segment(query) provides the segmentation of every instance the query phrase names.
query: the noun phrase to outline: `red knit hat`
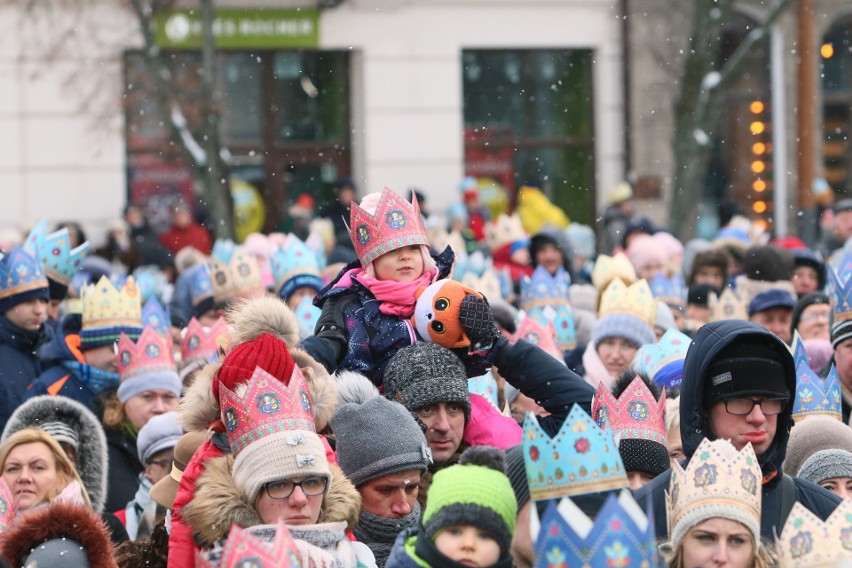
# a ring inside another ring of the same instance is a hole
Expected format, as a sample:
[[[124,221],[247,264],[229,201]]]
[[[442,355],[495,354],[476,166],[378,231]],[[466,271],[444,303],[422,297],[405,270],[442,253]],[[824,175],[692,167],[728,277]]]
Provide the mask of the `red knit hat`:
[[[295,364],[285,342],[268,333],[263,333],[255,339],[237,345],[225,356],[212,384],[212,392],[217,401],[219,397],[219,385],[222,384],[233,391],[238,384],[247,383],[256,367],[260,367],[283,383],[288,384],[292,374]]]

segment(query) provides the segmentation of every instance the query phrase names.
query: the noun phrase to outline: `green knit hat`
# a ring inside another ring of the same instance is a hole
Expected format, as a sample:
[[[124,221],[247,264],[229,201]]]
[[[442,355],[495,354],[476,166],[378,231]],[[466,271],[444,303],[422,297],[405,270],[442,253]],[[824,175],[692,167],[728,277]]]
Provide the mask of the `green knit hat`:
[[[517,504],[512,487],[504,471],[504,459],[502,450],[487,446],[475,446],[463,453],[458,464],[437,472],[429,490],[427,504],[421,520],[424,534],[433,541],[439,531],[452,526],[469,525],[479,528],[494,538],[500,546],[502,558],[509,553],[517,515]]]

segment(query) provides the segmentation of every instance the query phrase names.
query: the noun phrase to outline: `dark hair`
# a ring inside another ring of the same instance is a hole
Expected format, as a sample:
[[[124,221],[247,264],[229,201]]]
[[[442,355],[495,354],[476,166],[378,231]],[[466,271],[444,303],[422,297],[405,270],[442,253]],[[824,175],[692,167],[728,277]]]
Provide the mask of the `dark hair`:
[[[713,248],[697,252],[694,257],[691,270],[687,282],[687,286],[693,286],[695,278],[699,270],[704,267],[720,268],[725,279],[727,279],[728,272],[731,260],[731,255],[726,249],[718,248]]]

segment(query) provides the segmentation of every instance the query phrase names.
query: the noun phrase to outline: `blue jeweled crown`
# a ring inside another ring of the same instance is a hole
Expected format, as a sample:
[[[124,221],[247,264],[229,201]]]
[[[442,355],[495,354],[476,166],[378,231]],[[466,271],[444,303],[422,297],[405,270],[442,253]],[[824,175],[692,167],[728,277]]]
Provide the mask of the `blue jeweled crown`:
[[[60,284],[67,286],[74,274],[79,270],[89,251],[89,243],[85,242],[72,249],[70,235],[67,228],[48,234],[47,229],[47,221],[43,219],[33,227],[24,244],[24,249],[30,254],[41,262],[48,278]]]
[[[34,257],[15,244],[0,260],[0,301],[16,296],[27,294],[32,295],[43,291],[43,297],[47,300],[48,280],[41,263]]]
[[[691,342],[690,338],[676,329],[669,329],[656,344],[647,344],[640,347],[634,358],[634,366],[637,371],[645,374],[659,385],[671,388],[679,388],[682,378],[683,362]]]
[[[796,368],[797,380],[793,409],[793,419],[797,422],[809,416],[818,415],[827,415],[842,421],[842,411],[841,392],[839,379],[833,363],[825,381],[821,380],[817,374],[806,363],[799,363]]]
[[[677,274],[669,278],[659,273],[650,280],[649,284],[653,297],[666,303],[674,303],[682,305],[686,305],[687,295],[687,289],[683,277]]]
[[[569,498],[550,503],[543,516],[535,540],[535,568],[582,566],[654,567],[659,565],[654,529],[653,513],[650,507],[644,513],[627,490],[617,495],[610,495],[592,522]]]
[[[308,334],[312,335],[321,314],[322,310],[313,305],[313,297],[304,296],[294,311],[294,313],[299,323],[300,329],[304,329]]]
[[[278,248],[270,257],[271,268],[275,284],[274,287],[277,292],[291,279],[300,275],[309,275],[315,277],[317,284],[321,286],[320,273],[320,268],[315,251],[297,237],[291,237],[284,248]]]
[[[160,334],[171,335],[171,321],[168,309],[164,308],[155,295],[153,296],[143,305],[141,313],[142,327],[150,327]]]
[[[809,366],[809,362],[806,350],[803,342],[797,330],[794,330],[794,334],[791,349],[794,360],[794,366],[798,368],[799,364],[804,364],[805,366]]]
[[[528,317],[532,318],[544,328],[548,328],[548,324],[552,324],[553,329],[555,333],[555,342],[558,348],[563,351],[567,351],[576,348],[576,329],[573,314],[570,305],[566,303],[553,305],[533,307],[528,313]]]
[[[523,447],[527,477],[530,495],[533,500],[543,500],[628,487],[628,482],[618,447],[608,426],[601,428],[581,407],[574,405],[559,431],[552,439],[543,431],[534,415],[528,412],[523,425]]]
[[[210,300],[212,304],[213,292],[209,264],[203,263],[190,268],[187,272],[189,280],[190,295],[193,306],[197,306],[206,300]]]
[[[542,307],[550,305],[570,303],[570,276],[563,268],[559,268],[555,275],[551,275],[544,266],[539,265],[529,278],[525,277],[521,279],[520,287],[521,291],[520,308],[528,312],[535,307]]]
[[[832,325],[835,326],[840,322],[847,320],[852,319],[852,279],[849,272],[843,271],[838,272],[833,266],[828,271],[829,281],[828,288],[832,312]]]

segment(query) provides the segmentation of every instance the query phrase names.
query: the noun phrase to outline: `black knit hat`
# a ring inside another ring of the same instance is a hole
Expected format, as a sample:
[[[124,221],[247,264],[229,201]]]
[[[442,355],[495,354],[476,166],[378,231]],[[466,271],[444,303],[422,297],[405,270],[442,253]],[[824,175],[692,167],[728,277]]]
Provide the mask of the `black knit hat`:
[[[771,245],[754,246],[747,250],[744,257],[742,267],[743,273],[748,279],[760,281],[770,281],[789,280],[792,276],[794,268],[794,262],[792,253],[785,249]]]
[[[820,290],[824,289],[826,284],[826,267],[820,254],[809,249],[795,249],[791,251],[794,261],[794,269],[802,266],[812,268],[817,274],[817,278],[818,282],[817,289]]]
[[[796,330],[803,312],[808,306],[820,304],[830,305],[829,297],[825,293],[817,291],[805,295],[798,300],[792,314],[791,329],[791,333]]]
[[[708,367],[704,379],[704,390],[703,405],[706,410],[719,401],[743,396],[760,395],[776,398],[790,398],[791,394],[787,388],[784,360],[785,355],[766,342],[765,338],[745,338],[729,345],[720,351]],[[787,352],[786,357],[791,357]]]
[[[670,460],[667,446],[649,439],[632,438],[619,440],[619,451],[626,472],[640,472],[649,474],[655,477],[670,468]],[[633,380],[637,377],[641,379],[654,397],[658,402],[662,394],[661,389],[645,373],[637,373],[630,368],[618,376],[611,389],[614,398],[619,399],[628,389]]]

